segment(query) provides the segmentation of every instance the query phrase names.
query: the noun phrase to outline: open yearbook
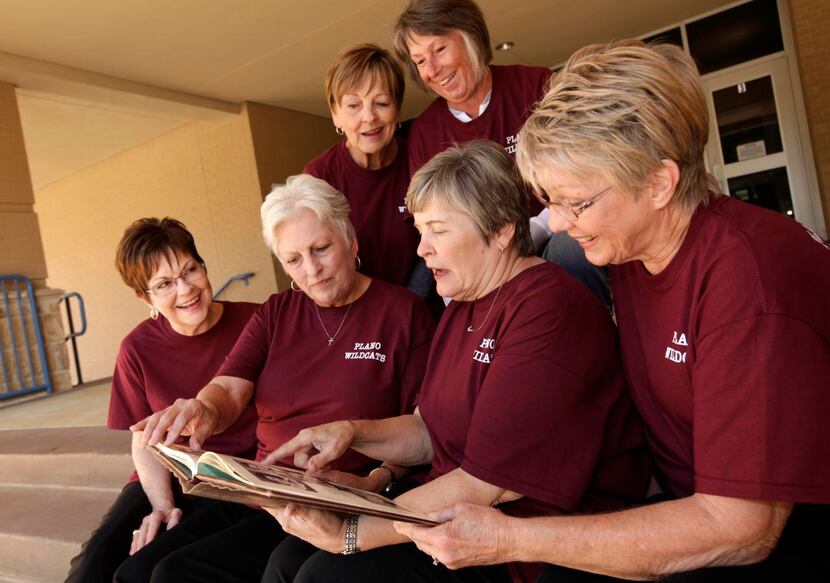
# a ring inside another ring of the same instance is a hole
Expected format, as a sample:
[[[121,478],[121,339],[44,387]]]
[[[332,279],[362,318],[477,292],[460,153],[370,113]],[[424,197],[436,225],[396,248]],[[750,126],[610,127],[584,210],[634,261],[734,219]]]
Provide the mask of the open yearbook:
[[[299,470],[277,466],[267,466],[238,457],[206,451],[196,453],[183,446],[157,444],[146,448],[178,478],[185,493],[202,497],[268,507],[280,506],[291,502],[337,512],[361,514],[401,521],[432,525],[437,524],[420,513],[409,510],[378,494],[337,484],[310,476]]]

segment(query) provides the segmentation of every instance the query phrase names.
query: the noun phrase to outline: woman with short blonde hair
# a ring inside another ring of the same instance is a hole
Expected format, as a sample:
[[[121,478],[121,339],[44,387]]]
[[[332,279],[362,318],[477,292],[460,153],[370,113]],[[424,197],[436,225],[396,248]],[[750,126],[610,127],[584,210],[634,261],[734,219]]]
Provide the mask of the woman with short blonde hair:
[[[551,209],[550,227],[576,238],[593,264],[609,265],[627,384],[644,422],[661,494],[644,507],[592,516],[518,520],[479,506],[456,506],[441,515],[450,522],[434,529],[402,528],[424,550],[454,568],[516,560],[550,562],[539,581],[547,583],[661,579],[672,582],[827,581],[830,570],[826,531],[830,510],[830,391],[830,249],[815,235],[790,218],[717,193],[705,171],[703,155],[709,129],[704,93],[692,59],[679,47],[628,41],[586,47],[573,55],[528,120],[520,135],[517,157],[521,172]]]

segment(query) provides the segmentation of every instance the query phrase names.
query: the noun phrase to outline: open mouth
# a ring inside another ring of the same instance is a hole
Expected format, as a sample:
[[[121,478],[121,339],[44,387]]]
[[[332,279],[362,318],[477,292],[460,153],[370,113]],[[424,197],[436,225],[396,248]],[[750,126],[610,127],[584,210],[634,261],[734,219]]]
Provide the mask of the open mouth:
[[[453,80],[456,75],[456,72],[453,72],[438,83],[442,87],[443,87],[447,85]]]
[[[575,238],[581,247],[585,248],[593,244],[596,240],[598,236],[584,236],[580,237]]]
[[[362,132],[362,135],[366,137],[375,137],[380,136],[383,130],[383,127],[380,127],[366,132]]]
[[[200,301],[200,297],[198,296],[188,301],[181,304],[176,305],[176,308],[181,309],[187,309],[192,307],[196,305]]]

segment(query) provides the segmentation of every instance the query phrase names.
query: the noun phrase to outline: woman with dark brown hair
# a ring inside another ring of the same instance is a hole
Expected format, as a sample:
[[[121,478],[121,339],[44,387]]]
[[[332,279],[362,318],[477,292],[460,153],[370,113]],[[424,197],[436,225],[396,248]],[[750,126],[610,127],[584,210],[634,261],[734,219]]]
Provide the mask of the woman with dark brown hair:
[[[150,316],[123,339],[117,356],[107,425],[111,428],[125,430],[138,421],[172,404],[176,399],[192,397],[207,383],[222,363],[258,305],[246,302],[214,301],[204,261],[198,252],[192,236],[183,224],[174,219],[143,218],[134,222],[125,232],[117,248],[116,265],[123,280],[148,307]],[[154,541],[155,552],[166,554],[186,543],[168,534],[178,525],[206,506],[222,503],[186,497],[165,468],[159,465],[143,447],[140,433],[132,433],[132,455],[136,471],[77,557],[73,559],[67,582],[112,581],[114,572],[125,559]],[[252,457],[255,452],[255,410],[249,405],[234,425],[205,444],[209,449],[237,456]]]

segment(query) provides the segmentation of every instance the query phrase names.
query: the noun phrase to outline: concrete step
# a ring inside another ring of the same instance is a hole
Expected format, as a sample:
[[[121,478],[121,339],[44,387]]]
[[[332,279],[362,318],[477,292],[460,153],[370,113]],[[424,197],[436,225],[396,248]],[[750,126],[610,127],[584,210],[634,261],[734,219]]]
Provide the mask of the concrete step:
[[[0,431],[0,485],[44,485],[78,487],[109,490],[120,490],[133,470],[130,454],[130,432],[112,430],[102,427],[83,427],[79,428],[61,428],[14,430]]]
[[[35,579],[29,578],[22,578],[8,574],[0,570],[0,583],[42,583]]]
[[[82,542],[86,539],[117,496],[117,491],[92,490],[83,488],[59,487],[26,487],[0,486],[0,566],[3,575],[20,579],[46,582],[63,580],[68,570],[70,560],[80,549]]]

